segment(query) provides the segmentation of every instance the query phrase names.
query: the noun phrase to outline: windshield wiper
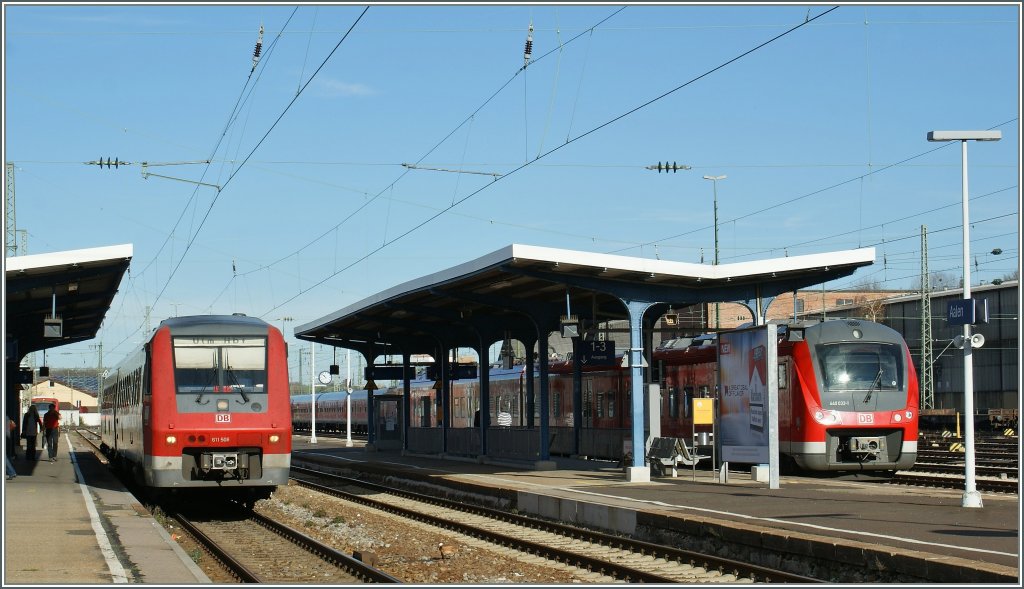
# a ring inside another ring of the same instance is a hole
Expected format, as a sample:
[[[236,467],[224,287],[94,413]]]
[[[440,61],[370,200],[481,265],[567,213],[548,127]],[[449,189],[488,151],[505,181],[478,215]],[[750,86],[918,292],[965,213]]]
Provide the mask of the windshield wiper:
[[[210,377],[204,385],[198,396],[196,397],[195,402],[198,404],[209,404],[209,400],[204,403],[201,402],[203,397],[206,393],[211,383],[213,382],[216,372],[211,370]]]
[[[879,368],[876,376],[868,390],[867,394],[863,401],[864,403],[869,402],[872,396],[875,386],[878,385],[880,386],[883,372],[882,368]]]
[[[227,372],[231,380],[234,384],[243,399],[243,404],[249,402],[249,398],[244,391],[244,387],[239,383],[235,375],[233,370],[229,369],[225,372]]]

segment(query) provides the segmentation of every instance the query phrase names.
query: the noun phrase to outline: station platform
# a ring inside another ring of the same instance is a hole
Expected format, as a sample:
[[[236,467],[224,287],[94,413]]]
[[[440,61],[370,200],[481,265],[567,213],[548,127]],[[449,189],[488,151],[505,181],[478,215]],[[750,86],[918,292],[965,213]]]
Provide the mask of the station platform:
[[[359,442],[348,448],[344,439],[321,437],[311,445],[307,434],[293,440],[294,461],[311,459],[322,465],[362,471],[369,475],[413,480],[433,488],[450,487],[454,492],[493,497],[512,509],[627,534],[659,527],[663,539],[722,538],[762,555],[771,551],[797,558],[815,555],[853,568],[863,567],[865,582],[873,577],[870,571],[902,571],[919,582],[1020,584],[1021,511],[1018,494],[983,493],[983,508],[962,508],[962,490],[909,487],[885,483],[882,477],[865,475],[817,476],[781,476],[778,490],[754,479],[750,471],[729,471],[726,483],[719,482],[718,471],[679,469],[676,477],[652,475],[650,483],[628,482],[622,468],[608,463],[552,457],[556,470],[536,470],[527,465],[484,463],[457,458],[416,455],[395,450],[366,452]]]
[[[176,585],[210,583],[209,579],[181,548],[82,442],[72,443],[77,436],[63,433],[59,442],[57,461],[49,462],[42,451],[38,461],[26,461],[22,447],[13,462],[18,474],[13,480],[5,480],[3,488],[3,586],[30,585],[136,583]]]
[[[764,551],[785,551],[794,556],[811,555],[865,569],[890,568],[933,582],[1020,585],[1020,496],[984,492],[982,509],[960,507],[962,491],[888,485],[870,477],[781,477],[778,490],[753,479],[749,472],[732,471],[723,484],[711,470],[679,470],[676,478],[653,476],[649,483],[627,482],[623,469],[600,462],[554,458],[555,470],[535,470],[526,465],[483,463],[450,457],[419,456],[395,450],[367,452],[361,441],[347,447],[344,439],[321,437],[311,445],[308,436],[296,436],[293,445],[295,460],[313,460],[324,467],[355,470],[493,498],[521,511],[631,534],[657,527],[676,538],[718,539]],[[82,442],[72,446],[75,436],[64,434],[56,462],[26,462],[20,450],[15,465],[19,476],[3,484],[4,532],[3,585],[142,583],[168,585],[211,583],[208,578]]]

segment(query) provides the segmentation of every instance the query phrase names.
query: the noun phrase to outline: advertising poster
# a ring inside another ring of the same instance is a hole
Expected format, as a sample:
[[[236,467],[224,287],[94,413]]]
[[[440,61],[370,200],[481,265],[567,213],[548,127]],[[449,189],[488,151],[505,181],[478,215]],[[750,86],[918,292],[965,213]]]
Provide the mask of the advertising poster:
[[[769,327],[775,332],[774,326],[763,326],[758,328],[719,333],[720,431],[723,461],[737,463],[770,464],[771,434],[777,435],[777,428],[772,427],[771,400],[777,400],[777,384],[773,375],[776,368],[774,337],[769,337]]]

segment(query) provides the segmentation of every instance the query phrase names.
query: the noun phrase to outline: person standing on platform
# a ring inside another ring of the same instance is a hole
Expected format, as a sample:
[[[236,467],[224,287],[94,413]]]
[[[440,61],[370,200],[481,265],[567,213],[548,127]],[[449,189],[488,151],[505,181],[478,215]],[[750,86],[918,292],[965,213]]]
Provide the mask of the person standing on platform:
[[[14,468],[9,455],[5,455],[5,461],[7,480],[15,479],[17,475],[15,468]],[[16,426],[16,422],[8,415],[8,447],[13,449],[13,437]]]
[[[26,460],[31,461],[37,460],[37,450],[36,445],[39,432],[43,430],[43,422],[39,415],[37,407],[34,404],[29,406],[28,410],[24,416],[21,431],[21,437],[25,438],[26,442],[25,456]]]
[[[16,432],[17,426],[16,422],[8,415],[8,431],[6,435],[7,436],[6,457],[10,460],[16,459],[16,449],[19,444]]]
[[[45,443],[47,447],[49,459],[50,462],[56,462],[60,420],[60,414],[54,403],[50,403],[48,412],[43,416],[43,424],[45,428]]]

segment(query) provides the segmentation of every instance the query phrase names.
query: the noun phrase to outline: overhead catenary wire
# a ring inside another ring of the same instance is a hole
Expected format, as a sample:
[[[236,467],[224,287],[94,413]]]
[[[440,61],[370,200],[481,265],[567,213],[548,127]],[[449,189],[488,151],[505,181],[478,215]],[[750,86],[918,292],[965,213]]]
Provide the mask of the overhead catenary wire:
[[[763,48],[839,8],[835,6],[797,25],[693,78],[605,122],[600,124],[562,144],[553,148],[534,159],[526,162],[488,184],[467,195],[451,206],[423,220],[389,242],[376,248],[340,270],[333,272],[306,289],[302,289],[290,298],[265,312],[261,316],[268,314],[359,263],[367,259],[389,245],[413,233],[442,215],[450,209],[455,207],[521,170],[527,167],[533,162],[550,155],[564,148],[657,102],[731,64]]]
[[[493,92],[475,109],[464,119],[437,142],[412,164],[402,164],[406,169],[400,175],[333,226],[327,229],[296,250],[278,258],[274,261],[250,271],[248,273],[260,271],[273,267],[292,257],[296,256],[338,229],[387,192],[409,172],[409,168],[420,165],[429,155],[435,151],[477,115],[503,91],[508,87],[523,70],[521,67]],[[583,36],[587,32],[602,25],[627,8],[624,5],[565,43],[570,44]],[[544,59],[556,51],[553,49],[532,60],[535,63]]]
[[[191,237],[186,245],[185,250],[172,269],[169,276],[152,303],[153,307],[158,302],[166,290],[188,253],[191,247],[204,225],[217,201],[225,188],[241,170],[245,164],[259,148],[274,129],[280,122],[294,104],[297,99],[313,80],[331,58],[369,9],[369,6],[366,6],[335,46],[324,59],[320,65],[311,75],[309,79],[285,107],[281,113],[244,159],[238,166],[229,176],[222,186],[222,188],[213,199],[207,209],[205,214],[200,222],[199,226]],[[224,137],[224,133],[222,133],[217,142],[217,146],[214,151],[215,154]],[[229,117],[229,120],[234,117],[237,112],[238,104],[237,101],[235,107]],[[245,89],[249,84],[252,74],[252,70],[241,93],[244,95]],[[286,28],[288,23],[294,15],[297,8],[292,12],[287,21],[282,29]],[[116,345],[115,349],[122,344],[136,332],[134,332]],[[196,192],[193,191],[193,198]]]

